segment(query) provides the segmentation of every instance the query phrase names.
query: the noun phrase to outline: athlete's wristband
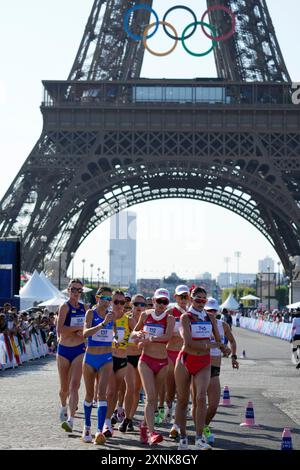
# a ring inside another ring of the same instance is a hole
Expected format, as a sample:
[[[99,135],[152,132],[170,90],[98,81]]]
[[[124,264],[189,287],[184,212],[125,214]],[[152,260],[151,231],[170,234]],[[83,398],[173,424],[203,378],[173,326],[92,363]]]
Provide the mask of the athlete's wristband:
[[[237,360],[237,355],[231,355],[231,359],[236,360]]]

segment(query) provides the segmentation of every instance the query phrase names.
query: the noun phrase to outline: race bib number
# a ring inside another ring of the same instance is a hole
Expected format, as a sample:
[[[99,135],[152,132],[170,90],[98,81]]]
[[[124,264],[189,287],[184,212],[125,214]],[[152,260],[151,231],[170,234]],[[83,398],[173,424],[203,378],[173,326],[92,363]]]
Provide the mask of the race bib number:
[[[82,327],[83,327],[84,323],[85,316],[76,316],[71,318],[70,326],[73,327],[77,327],[75,326]]]
[[[99,342],[112,343],[113,337],[113,330],[111,329],[107,329],[103,328],[103,329],[97,331],[92,337],[93,340],[97,342]]]
[[[212,326],[210,322],[194,322],[196,323],[192,323],[191,327],[192,333],[192,338],[195,339],[208,339],[211,337],[212,331]]]
[[[159,325],[145,324],[144,327],[143,331],[147,334],[151,336],[162,336],[164,333],[164,327]]]

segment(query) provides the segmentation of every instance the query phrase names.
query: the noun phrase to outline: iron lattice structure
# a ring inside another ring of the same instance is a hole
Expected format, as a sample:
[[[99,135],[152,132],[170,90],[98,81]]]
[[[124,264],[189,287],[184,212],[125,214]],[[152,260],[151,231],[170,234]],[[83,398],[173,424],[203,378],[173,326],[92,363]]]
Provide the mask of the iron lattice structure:
[[[95,0],[77,56],[67,81],[44,81],[45,94],[41,109],[44,122],[42,134],[0,204],[0,237],[23,235],[23,268],[29,271],[38,265],[44,253],[40,235],[47,235],[47,257],[52,258],[65,251],[69,262],[71,254],[99,224],[118,211],[135,204],[157,199],[181,197],[211,202],[237,213],[257,228],[275,248],[286,270],[290,268],[289,255],[299,255],[300,209],[300,113],[297,106],[292,105],[289,77],[264,0],[247,0],[217,1],[233,9],[237,15],[237,33],[231,40],[220,44],[215,54],[219,78],[206,81],[188,80],[147,80],[139,78],[144,52],[141,43],[128,39],[122,27],[124,10],[140,2],[119,0]],[[137,33],[150,21],[146,11],[138,10],[130,20],[131,26]],[[227,14],[217,18],[225,33],[229,26]]]

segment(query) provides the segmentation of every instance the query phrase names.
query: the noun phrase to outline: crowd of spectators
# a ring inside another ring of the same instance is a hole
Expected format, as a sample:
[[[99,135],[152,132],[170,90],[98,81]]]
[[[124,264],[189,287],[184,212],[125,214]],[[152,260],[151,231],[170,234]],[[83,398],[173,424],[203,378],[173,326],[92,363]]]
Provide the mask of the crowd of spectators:
[[[33,308],[26,311],[18,311],[17,308],[12,306],[8,302],[1,307],[0,305],[0,333],[8,335],[13,335],[24,339],[25,343],[29,341],[32,334],[40,332],[44,343],[49,347],[49,352],[55,352],[57,347],[56,334],[56,324],[57,312],[50,312],[46,309],[41,309]]]
[[[292,323],[293,318],[296,311],[291,310],[291,311],[285,309],[280,311],[276,309],[271,311],[259,309],[244,309],[240,314],[241,316],[250,318],[261,319],[265,321],[280,323]]]

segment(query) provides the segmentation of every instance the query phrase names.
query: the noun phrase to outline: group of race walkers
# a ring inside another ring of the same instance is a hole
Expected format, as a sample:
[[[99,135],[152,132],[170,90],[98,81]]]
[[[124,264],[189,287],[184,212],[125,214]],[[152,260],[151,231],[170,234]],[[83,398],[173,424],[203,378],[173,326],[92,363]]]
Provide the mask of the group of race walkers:
[[[58,347],[57,352],[57,363],[60,381],[60,418],[62,428],[70,434],[73,430],[74,417],[78,406],[80,382],[83,375],[85,385],[83,442],[102,445],[113,436],[113,426],[119,422],[119,431],[123,433],[134,431],[134,417],[137,411],[141,389],[145,394],[144,417],[139,428],[141,443],[153,446],[159,444],[164,437],[155,430],[155,425],[162,422],[170,424],[175,412],[175,418],[169,433],[170,438],[177,441],[179,450],[189,449],[186,425],[190,396],[192,403],[192,415],[195,427],[195,449],[200,450],[209,450],[214,442],[214,436],[209,426],[217,411],[221,389],[219,380],[222,356],[230,356],[233,368],[238,369],[235,340],[228,323],[216,318],[219,308],[217,300],[208,297],[203,287],[189,288],[183,284],[175,288],[175,303],[170,305],[170,295],[168,290],[161,288],[156,290],[152,299],[148,300],[141,294],[136,294],[130,299],[120,290],[113,291],[109,286],[102,286],[96,293],[96,305],[90,308],[79,301],[84,287],[79,279],[72,279],[69,284],[68,290],[69,300],[60,307],[57,322]],[[97,428],[93,438],[91,426],[91,413],[95,403],[97,407]]]

